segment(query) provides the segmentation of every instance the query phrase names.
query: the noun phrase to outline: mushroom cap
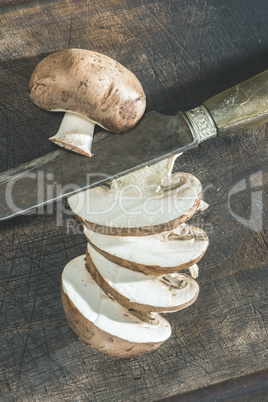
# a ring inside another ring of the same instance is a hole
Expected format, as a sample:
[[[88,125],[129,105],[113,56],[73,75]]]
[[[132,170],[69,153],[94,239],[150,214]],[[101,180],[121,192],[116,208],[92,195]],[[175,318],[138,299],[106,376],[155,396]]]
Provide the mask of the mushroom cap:
[[[136,76],[126,68],[114,60],[102,54],[87,50],[79,49],[66,49],[52,54],[43,59],[36,67],[30,79],[29,86],[30,96],[33,102],[39,107],[49,111],[70,111],[90,120],[111,132],[118,133],[127,132],[135,126],[144,114],[146,103],[146,98],[142,87]]]

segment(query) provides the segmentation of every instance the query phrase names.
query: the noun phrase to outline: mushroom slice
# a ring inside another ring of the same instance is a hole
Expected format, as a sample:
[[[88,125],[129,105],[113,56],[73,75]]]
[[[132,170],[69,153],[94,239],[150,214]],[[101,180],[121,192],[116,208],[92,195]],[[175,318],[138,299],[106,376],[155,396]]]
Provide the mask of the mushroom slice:
[[[141,191],[145,194],[149,196],[155,195],[159,193],[163,187],[167,187],[168,183],[172,183],[171,175],[176,159],[183,153],[180,153],[164,159],[150,166],[146,166],[142,168],[118,178],[114,180],[110,183],[110,188],[115,191],[120,191],[124,190],[127,195],[140,197]]]
[[[196,299],[198,295],[199,289],[198,283],[192,278],[186,275],[175,273],[164,276],[156,277],[133,271],[122,267],[109,261],[88,244],[86,259],[86,265],[89,272],[100,287],[107,293],[111,295],[123,305],[127,308],[148,312],[167,312],[178,311],[191,305]]]
[[[39,107],[49,111],[62,111],[66,112],[59,130],[55,136],[49,138],[59,145],[87,156],[92,156],[91,147],[95,123],[109,131],[120,134],[133,129],[143,115],[146,107],[146,99],[142,86],[135,75],[116,61],[102,54],[82,49],[66,49],[49,55],[36,66],[29,83],[30,96],[33,102]]]
[[[152,351],[168,339],[171,334],[171,327],[167,320],[156,313],[151,313],[149,317],[149,321],[155,321],[156,324],[147,323],[146,315],[133,314],[102,290],[93,279],[85,267],[84,254],[74,259],[65,266],[62,275],[62,301],[69,325],[73,330],[85,343],[89,344],[101,352],[120,357],[129,357],[143,354]]]
[[[162,172],[158,164],[153,165],[115,180],[108,186],[99,186],[71,196],[68,200],[71,209],[87,228],[97,232],[110,235],[131,236],[146,236],[152,234],[171,230],[189,219],[198,209],[201,199],[201,184],[195,176],[187,173],[176,173],[170,174],[171,163],[164,166]]]
[[[145,236],[110,236],[97,233],[85,228],[84,231],[89,243],[100,253],[109,260],[123,267],[153,275],[161,275],[178,271],[190,267],[200,260],[208,246],[208,237],[204,231],[196,227],[185,224],[182,225],[170,232],[165,232],[153,235]]]

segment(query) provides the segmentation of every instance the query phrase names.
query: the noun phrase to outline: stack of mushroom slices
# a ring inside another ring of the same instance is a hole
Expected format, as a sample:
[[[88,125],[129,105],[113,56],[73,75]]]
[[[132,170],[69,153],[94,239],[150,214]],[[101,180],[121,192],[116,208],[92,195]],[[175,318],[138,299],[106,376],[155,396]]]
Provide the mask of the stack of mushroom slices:
[[[65,114],[58,132],[50,140],[61,146],[86,156],[92,156],[91,149],[95,124],[99,125],[110,132],[119,134],[124,133],[134,128],[143,115],[146,107],[146,98],[141,84],[134,74],[116,61],[102,54],[82,49],[66,49],[49,55],[37,65],[30,79],[29,86],[30,96],[33,102],[41,108],[50,111],[64,111]]]
[[[66,265],[62,275],[62,295],[63,305],[69,325],[84,342],[107,354],[122,357],[141,355],[155,349],[171,336],[171,325],[159,313],[175,312],[191,305],[198,297],[199,287],[195,279],[198,275],[197,263],[205,252],[208,245],[208,238],[203,230],[185,223],[196,211],[208,207],[201,199],[201,185],[197,178],[189,174],[181,173],[171,173],[176,156],[147,167],[106,184],[69,197],[69,204],[76,217],[84,224],[84,231],[88,241],[86,255],[79,256]],[[187,269],[191,275],[183,273]]]

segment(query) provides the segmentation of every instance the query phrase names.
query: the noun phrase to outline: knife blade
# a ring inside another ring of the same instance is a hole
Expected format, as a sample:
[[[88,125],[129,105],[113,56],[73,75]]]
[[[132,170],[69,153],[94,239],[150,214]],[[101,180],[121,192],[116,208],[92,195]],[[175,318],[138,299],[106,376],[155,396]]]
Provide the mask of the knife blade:
[[[155,111],[147,113],[136,127],[126,134],[118,136],[112,135],[104,131],[97,136],[105,138],[93,144],[93,158],[88,158],[64,149],[60,149],[0,174],[0,220],[4,220],[21,214],[38,212],[45,205],[128,173],[132,171],[157,162],[165,158],[198,146],[201,142],[217,136],[221,137],[268,121],[268,70],[267,70],[207,100],[200,106],[185,112],[179,112],[174,116],[163,115]]]

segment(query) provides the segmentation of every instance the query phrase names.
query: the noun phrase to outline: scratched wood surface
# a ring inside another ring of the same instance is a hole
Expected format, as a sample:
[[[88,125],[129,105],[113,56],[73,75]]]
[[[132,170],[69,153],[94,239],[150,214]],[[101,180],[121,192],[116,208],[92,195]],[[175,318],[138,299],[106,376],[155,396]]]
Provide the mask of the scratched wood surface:
[[[265,191],[267,184],[267,129],[264,125],[227,138],[208,142],[182,156],[176,164],[176,169],[193,173],[203,182],[204,198],[210,205],[209,209],[195,216],[193,222],[208,232],[211,245],[200,263],[200,295],[194,305],[185,310],[168,316],[173,330],[171,338],[159,349],[142,357],[123,360],[106,356],[83,344],[67,326],[60,299],[60,277],[64,265],[74,257],[84,253],[86,244],[79,225],[60,202],[41,215],[23,216],[1,223],[0,240],[1,265],[0,284],[0,401],[42,401],[77,400],[152,401],[183,394],[249,374],[262,372],[258,397],[242,394],[240,400],[265,398],[263,370],[267,368],[267,273],[268,264],[267,207]],[[215,1],[153,1],[119,0],[96,2],[80,1],[33,1],[1,1],[0,48],[0,170],[6,170],[58,148],[46,139],[57,131],[62,115],[43,111],[35,107],[29,100],[27,86],[31,73],[38,61],[51,52],[70,47],[86,48],[104,53],[116,59],[134,72],[142,82],[147,96],[148,109],[171,114],[178,110],[194,107],[210,96],[267,68],[268,22],[267,2],[261,0]],[[224,386],[221,400],[232,400],[232,393],[224,395]]]

